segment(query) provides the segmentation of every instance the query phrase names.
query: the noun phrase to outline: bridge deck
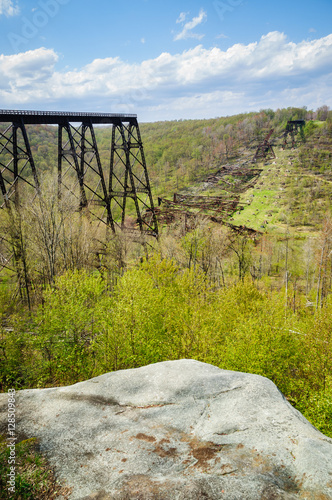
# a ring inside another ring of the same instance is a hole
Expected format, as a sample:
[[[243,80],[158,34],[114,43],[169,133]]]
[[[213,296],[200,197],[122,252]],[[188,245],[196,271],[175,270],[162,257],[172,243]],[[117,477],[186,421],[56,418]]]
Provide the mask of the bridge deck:
[[[76,112],[48,111],[12,110],[0,110],[0,122],[16,122],[22,119],[25,124],[61,124],[67,122],[76,123],[74,122],[80,123],[87,121],[91,122],[94,124],[116,124],[120,122],[124,122],[137,123],[137,114],[118,114],[110,113]]]

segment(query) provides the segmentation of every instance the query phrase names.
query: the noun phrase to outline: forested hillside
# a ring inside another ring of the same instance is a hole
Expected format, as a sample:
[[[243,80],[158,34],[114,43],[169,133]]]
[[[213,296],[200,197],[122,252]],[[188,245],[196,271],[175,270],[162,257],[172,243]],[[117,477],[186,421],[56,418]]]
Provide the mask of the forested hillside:
[[[326,105],[315,111],[299,108],[269,110],[215,119],[144,123],[140,127],[153,195],[159,219],[159,239],[148,237],[139,243],[124,233],[113,235],[95,222],[88,213],[77,211],[70,201],[58,202],[56,160],[57,140],[55,127],[37,126],[30,130],[32,148],[42,176],[43,193],[38,202],[26,203],[22,195],[20,211],[10,214],[4,209],[0,210],[1,236],[21,253],[15,253],[12,267],[0,272],[0,381],[3,389],[53,386],[73,383],[112,370],[135,367],[168,359],[193,358],[228,369],[257,373],[271,378],[290,401],[326,434],[332,435],[332,294],[332,230],[331,207],[332,157],[332,113]],[[102,164],[109,165],[111,133],[107,126],[96,130]],[[295,144],[284,144],[284,132],[288,120],[306,120],[303,134],[297,134]],[[271,143],[276,156],[252,162],[258,146],[272,129]]]

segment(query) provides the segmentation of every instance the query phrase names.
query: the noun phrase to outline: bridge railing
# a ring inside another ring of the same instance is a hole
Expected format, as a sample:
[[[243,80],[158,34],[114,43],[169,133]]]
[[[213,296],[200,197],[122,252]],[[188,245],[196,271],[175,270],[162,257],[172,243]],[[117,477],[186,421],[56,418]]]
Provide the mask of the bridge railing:
[[[123,118],[128,117],[133,118],[137,118],[137,114],[131,114],[109,113],[84,112],[76,112],[54,111],[46,111],[24,110],[16,110],[0,109],[0,115],[16,115],[39,116],[59,116],[64,117],[68,116],[87,117],[116,117]]]

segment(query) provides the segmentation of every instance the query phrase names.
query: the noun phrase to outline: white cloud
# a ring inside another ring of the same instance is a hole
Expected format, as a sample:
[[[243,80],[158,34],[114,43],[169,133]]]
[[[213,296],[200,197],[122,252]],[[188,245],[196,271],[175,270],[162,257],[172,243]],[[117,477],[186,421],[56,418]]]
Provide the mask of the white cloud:
[[[54,71],[54,66],[58,59],[57,55],[52,49],[41,48],[10,56],[0,55],[0,72],[6,77],[16,86],[22,79],[28,79],[32,81],[39,80],[42,75],[46,77],[51,77]]]
[[[248,44],[236,44],[223,51],[216,47],[207,49],[200,45],[177,54],[163,53],[157,57],[138,63],[130,64],[117,57],[96,59],[82,68],[59,71],[55,70],[58,56],[53,50],[44,48],[10,56],[0,55],[0,107],[20,108],[27,104],[29,108],[46,109],[63,109],[138,113],[145,120],[210,117],[255,109],[296,105],[312,107],[332,103],[331,77],[332,43],[332,34],[320,39],[295,43],[288,41],[284,33],[272,32],[263,36],[259,41]]]
[[[181,32],[177,34],[174,38],[175,41],[190,38],[202,39],[205,36],[201,34],[192,33],[192,30],[197,26],[203,22],[207,17],[206,12],[202,9],[201,9],[198,16],[193,18],[193,19],[185,24]],[[186,15],[183,13],[181,13],[179,18],[178,18],[177,22],[184,22]]]
[[[185,20],[187,16],[187,13],[183,12],[181,12],[177,20],[176,19],[176,23],[183,23]]]
[[[146,41],[144,37],[142,37],[141,40],[140,40],[142,44],[145,44]]]
[[[7,17],[13,16],[19,14],[20,10],[20,9],[17,3],[15,4],[14,5],[13,0],[0,0],[0,15],[4,15]]]
[[[45,93],[45,88],[54,74],[54,66],[58,59],[58,57],[53,50],[41,48],[36,50],[9,56],[0,55],[0,99],[5,102],[14,102],[21,103],[38,98],[43,99],[49,94]]]

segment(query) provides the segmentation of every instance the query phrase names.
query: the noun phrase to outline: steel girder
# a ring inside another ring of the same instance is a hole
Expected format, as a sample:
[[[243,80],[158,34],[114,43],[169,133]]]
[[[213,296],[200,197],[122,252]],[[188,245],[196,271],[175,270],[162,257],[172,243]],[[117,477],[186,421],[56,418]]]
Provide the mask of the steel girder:
[[[110,209],[112,214],[111,225],[113,230],[115,230],[115,225],[119,225],[117,214],[121,213],[121,228],[125,228],[128,203],[134,205],[135,211],[140,232],[146,232],[155,236],[158,236],[158,226],[152,198],[151,191],[142,142],[137,122],[128,124],[120,123],[113,126],[112,134],[111,157],[110,165],[109,188]],[[142,216],[147,213],[151,214],[148,218]]]
[[[17,117],[17,120],[8,126],[4,132],[0,132],[0,187],[3,198],[0,203],[0,208],[8,207],[9,203],[14,200],[15,204],[18,205],[18,186],[21,181],[32,187],[35,194],[40,193],[40,186],[37,171],[31,150],[24,122],[22,118]],[[30,166],[31,174],[28,171]]]
[[[80,210],[86,209],[101,222],[111,225],[111,217],[109,200],[102,166],[93,126],[91,120],[87,120],[78,127],[74,127],[69,121],[59,124],[58,129],[58,194],[59,198],[63,197],[65,192],[70,193],[78,200]],[[101,214],[96,209],[100,205],[103,209]],[[104,216],[106,212],[106,219]]]
[[[4,209],[8,217],[2,217],[10,228],[9,233],[0,229],[0,273],[4,268],[18,273],[19,282],[25,283],[28,292],[28,284],[24,282],[21,256],[24,249],[19,239],[20,209],[22,201],[32,204],[37,196],[41,194],[42,186],[39,179],[39,166],[35,162],[29,140],[29,133],[25,125],[50,124],[58,126],[58,197],[63,200],[67,196],[73,200],[77,210],[86,211],[87,215],[110,228],[114,232],[124,230],[140,236],[146,234],[158,237],[158,228],[140,132],[136,116],[105,113],[79,113],[16,111],[0,110],[0,123],[7,125],[0,130],[0,210]],[[102,165],[94,128],[95,123],[112,125],[112,133],[110,163],[106,167]],[[129,218],[133,213],[135,218]]]
[[[9,230],[5,231],[0,231],[0,272],[5,269],[16,272],[18,279],[20,294],[22,295],[25,289],[28,302],[30,304],[28,285],[26,277],[25,259],[24,254],[25,250],[20,237],[20,229],[21,221],[18,209],[20,204],[19,199],[19,187],[23,182],[29,191],[33,201],[36,196],[40,194],[40,185],[24,122],[21,116],[17,116],[14,121],[2,132],[0,132],[0,185],[2,200],[0,197],[0,209],[6,209],[9,216],[6,222]],[[4,218],[0,221],[4,224]]]
[[[19,184],[30,186],[32,200],[40,191],[38,172],[31,150],[25,124],[58,124],[58,193],[60,199],[68,192],[76,198],[80,210],[86,210],[114,231],[118,228],[158,236],[158,229],[141,137],[136,115],[127,115],[104,113],[78,113],[0,110],[0,122],[14,121],[0,134],[0,208],[9,207],[11,202],[19,207]],[[95,123],[112,124],[112,137],[110,157],[110,170],[102,166],[93,125]],[[135,214],[135,222],[131,221],[131,227],[127,227],[128,210]],[[146,210],[152,215],[148,221],[143,215]]]

